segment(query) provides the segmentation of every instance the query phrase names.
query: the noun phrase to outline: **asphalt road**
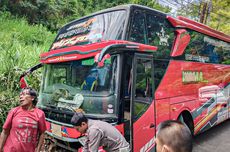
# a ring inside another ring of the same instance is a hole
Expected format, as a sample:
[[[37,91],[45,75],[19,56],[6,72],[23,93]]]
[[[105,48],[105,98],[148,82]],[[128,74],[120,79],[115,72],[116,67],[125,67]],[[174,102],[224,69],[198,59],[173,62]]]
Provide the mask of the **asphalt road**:
[[[230,120],[228,120],[216,126],[205,132],[196,136],[194,140],[194,143],[193,152],[230,152]]]

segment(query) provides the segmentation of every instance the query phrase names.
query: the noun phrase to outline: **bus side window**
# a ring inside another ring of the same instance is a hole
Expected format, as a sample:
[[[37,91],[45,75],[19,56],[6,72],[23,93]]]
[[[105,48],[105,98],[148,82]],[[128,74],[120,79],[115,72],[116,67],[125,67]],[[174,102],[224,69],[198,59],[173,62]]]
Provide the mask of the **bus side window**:
[[[131,27],[129,38],[130,41],[141,43],[143,44],[147,44],[146,30],[145,25],[145,16],[143,12],[139,11],[135,11],[132,19],[131,25],[130,29]]]
[[[148,44],[153,46],[157,46],[159,51],[157,51],[155,57],[159,59],[160,58],[168,59],[170,58],[170,54],[174,37],[174,30],[175,30],[169,23],[167,19],[163,16],[159,16],[152,13],[146,13],[146,20],[147,30],[148,36],[147,34],[148,40]]]
[[[134,112],[134,120],[136,120],[140,117],[141,117],[143,113],[147,110],[152,100],[152,95],[153,97],[152,90],[152,83],[153,83],[151,75],[152,70],[151,65],[151,60],[142,59],[138,59],[137,61],[136,76],[136,82],[135,93]]]
[[[227,43],[223,41],[213,38],[197,32],[196,31],[188,30],[191,36],[191,39],[189,44],[186,49],[184,54],[185,58],[184,59],[188,61],[200,62],[209,63],[228,64],[229,64],[230,55],[229,51],[230,45]]]
[[[161,30],[161,27],[159,23],[161,23],[158,21],[160,21],[158,17],[154,15],[147,14],[146,16],[147,18],[147,24],[148,36],[149,44],[152,45],[156,46],[159,45],[159,39],[157,35],[157,32]]]

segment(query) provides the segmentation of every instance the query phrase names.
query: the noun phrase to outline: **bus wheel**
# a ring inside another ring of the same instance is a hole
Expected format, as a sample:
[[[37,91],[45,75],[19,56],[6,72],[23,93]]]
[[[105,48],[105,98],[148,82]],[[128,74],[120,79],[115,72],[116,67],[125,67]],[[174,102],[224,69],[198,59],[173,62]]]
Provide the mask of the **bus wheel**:
[[[193,120],[191,114],[187,111],[182,112],[179,116],[178,119],[178,120],[186,125],[190,130],[192,135],[194,135],[194,125]]]

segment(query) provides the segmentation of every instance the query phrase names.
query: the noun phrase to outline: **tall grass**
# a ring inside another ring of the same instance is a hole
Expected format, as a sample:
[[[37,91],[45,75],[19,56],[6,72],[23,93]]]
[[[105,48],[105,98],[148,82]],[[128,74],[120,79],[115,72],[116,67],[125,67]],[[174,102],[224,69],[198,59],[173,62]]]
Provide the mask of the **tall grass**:
[[[35,64],[39,63],[39,57],[40,53],[48,50],[51,44],[54,39],[55,34],[52,33],[45,28],[41,25],[35,25],[33,26],[29,25],[25,19],[12,17],[8,12],[0,12],[0,66],[0,126],[0,132],[2,126],[4,122],[9,109],[17,105],[18,101],[18,97],[20,89],[19,86],[19,78],[22,73],[27,69]],[[35,89],[39,90],[39,81],[41,77],[41,71],[35,72],[30,80],[35,88]]]

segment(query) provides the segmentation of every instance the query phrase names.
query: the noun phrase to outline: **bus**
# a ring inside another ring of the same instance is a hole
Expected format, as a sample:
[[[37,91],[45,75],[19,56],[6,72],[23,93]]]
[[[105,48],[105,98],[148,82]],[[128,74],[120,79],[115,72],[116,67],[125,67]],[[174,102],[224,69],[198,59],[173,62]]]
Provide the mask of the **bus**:
[[[88,118],[109,122],[119,130],[130,144],[131,152],[146,152],[155,151],[155,138],[157,125],[166,120],[179,120],[188,126],[192,134],[196,135],[230,118],[230,36],[215,30],[205,25],[181,16],[175,17],[144,6],[129,4],[106,9],[71,22],[60,29],[49,51],[40,55],[40,63],[27,71],[21,78],[21,86],[26,87],[24,76],[41,67],[43,68],[43,74],[39,96],[39,101],[37,106],[45,112],[47,131],[46,140],[67,151],[80,151],[84,141],[84,137],[74,129],[70,122],[72,115],[77,111],[82,110]]]

